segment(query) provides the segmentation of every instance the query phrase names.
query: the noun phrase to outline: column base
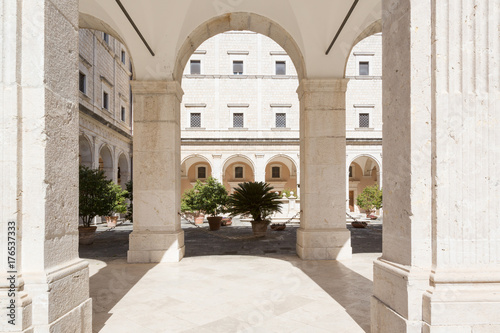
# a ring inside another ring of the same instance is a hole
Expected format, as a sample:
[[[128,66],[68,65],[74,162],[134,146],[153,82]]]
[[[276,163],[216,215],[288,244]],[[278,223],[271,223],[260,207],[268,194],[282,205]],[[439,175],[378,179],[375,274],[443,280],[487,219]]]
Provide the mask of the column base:
[[[409,266],[402,265],[379,258],[374,262],[373,279],[374,283],[373,288],[373,294],[371,302],[371,321],[372,333],[393,332],[422,333],[422,299],[423,295],[429,287],[429,281],[430,271]]]
[[[322,229],[308,230],[300,227],[297,232],[297,241],[296,250],[299,257],[305,260],[338,260],[351,259],[352,257],[351,236],[350,231],[344,228],[332,229]]]
[[[484,267],[470,267],[470,268],[452,272],[440,272],[433,275],[431,280],[434,287],[423,295],[423,312],[424,328],[423,332],[427,333],[456,332],[500,332],[500,276],[500,272],[491,271]]]
[[[34,332],[73,332],[92,333],[92,300],[89,296],[89,271],[87,262],[81,259],[77,259],[54,268],[48,272],[32,273],[22,274],[25,282],[24,291],[32,298],[32,324],[34,328]],[[27,332],[31,332],[28,328]]]
[[[7,288],[1,288],[0,304],[2,319],[0,323],[0,332],[10,332],[31,333],[35,330],[32,325],[32,300],[24,291],[20,291],[16,287],[15,291],[16,297],[13,312],[11,314],[9,308],[11,305],[11,299],[7,296],[11,291]]]
[[[136,231],[132,232],[129,237],[128,263],[149,263],[172,262],[179,262],[184,256],[185,251],[184,240],[184,232],[182,230],[175,232],[167,232],[159,233]]]

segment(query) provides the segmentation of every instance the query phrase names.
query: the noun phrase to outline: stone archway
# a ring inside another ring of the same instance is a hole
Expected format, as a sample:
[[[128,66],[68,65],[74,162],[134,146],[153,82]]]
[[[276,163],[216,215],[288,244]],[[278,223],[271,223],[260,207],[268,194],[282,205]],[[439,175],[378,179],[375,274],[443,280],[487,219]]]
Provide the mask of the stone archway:
[[[110,180],[114,180],[115,179],[114,170],[114,164],[113,155],[110,149],[106,144],[102,145],[99,151],[99,157],[98,166],[99,170],[105,171],[104,172],[105,176]]]
[[[90,142],[87,137],[83,134],[80,134],[79,139],[79,161],[80,165],[81,165],[91,168],[93,167],[93,157],[92,159],[93,153],[92,146]]]
[[[208,178],[212,176],[218,179],[214,173],[213,167],[209,160],[205,157],[201,155],[196,154],[194,155],[190,155],[183,159],[181,163],[181,195],[188,189],[193,187],[197,180],[204,181]]]
[[[117,183],[123,187],[121,188],[125,188],[125,184],[130,180],[130,174],[129,161],[125,153],[121,153],[119,156],[118,160],[117,179]]]
[[[182,258],[184,251],[183,232],[180,226],[180,189],[180,104],[183,93],[180,84],[185,65],[196,48],[207,39],[221,32],[233,30],[248,30],[262,33],[277,42],[288,54],[295,66],[300,80],[298,92],[302,124],[300,134],[304,152],[301,159],[301,194],[306,204],[303,209],[297,240],[297,252],[302,259],[338,259],[351,257],[350,233],[345,226],[345,197],[332,189],[345,187],[345,95],[347,80],[340,78],[307,80],[303,56],[300,49],[287,31],[271,20],[257,14],[236,12],[215,17],[198,26],[181,45],[173,71],[174,81],[132,81],[135,100],[135,112],[134,123],[136,140],[134,146],[135,161],[140,161],[133,175],[142,188],[134,189],[134,200],[142,207],[137,209],[133,231],[130,238],[129,262],[177,261]],[[140,170],[154,164],[154,171],[170,170],[161,177],[165,181],[160,184],[156,182],[158,174]],[[159,249],[156,244],[169,244]],[[150,230],[163,231],[154,233]]]

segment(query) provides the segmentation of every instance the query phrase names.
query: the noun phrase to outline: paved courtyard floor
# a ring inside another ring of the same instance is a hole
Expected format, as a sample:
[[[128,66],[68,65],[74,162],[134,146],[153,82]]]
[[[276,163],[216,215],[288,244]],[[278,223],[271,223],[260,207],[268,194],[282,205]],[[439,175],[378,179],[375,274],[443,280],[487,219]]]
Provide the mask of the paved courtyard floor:
[[[186,256],[180,263],[164,264],[127,264],[128,236],[132,229],[130,224],[122,225],[113,230],[99,234],[94,245],[80,247],[80,256],[90,262],[90,293],[93,300],[93,332],[100,332],[266,332],[370,332],[370,297],[372,293],[372,263],[381,253],[381,225],[372,225],[366,229],[352,229],[353,259],[342,261],[302,261],[295,254],[296,227],[289,227],[283,232],[270,231],[267,239],[228,239],[223,237],[236,237],[251,235],[251,229],[237,222],[232,226],[223,228],[215,235],[183,224],[186,242]],[[99,227],[98,232],[106,228]]]

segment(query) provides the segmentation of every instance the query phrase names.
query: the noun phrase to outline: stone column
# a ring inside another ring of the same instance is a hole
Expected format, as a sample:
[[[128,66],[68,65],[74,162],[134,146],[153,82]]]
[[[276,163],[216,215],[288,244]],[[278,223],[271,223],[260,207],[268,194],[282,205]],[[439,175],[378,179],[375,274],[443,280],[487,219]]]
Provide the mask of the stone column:
[[[383,255],[374,263],[374,295],[372,299],[372,332],[422,332],[422,297],[429,284],[429,275],[431,267],[431,208],[432,200],[431,157],[431,62],[431,20],[430,3],[416,0],[383,1],[384,22],[383,27],[383,106],[383,152],[385,176],[383,180],[384,200],[383,204],[384,214]]]
[[[222,154],[212,154],[212,161],[213,165],[212,176],[218,180],[219,182],[223,183],[222,164]]]
[[[255,172],[254,174],[256,183],[257,182],[265,182],[266,178],[266,167],[264,157],[266,156],[263,154],[255,154]]]
[[[0,316],[0,332],[92,332],[92,308],[89,296],[89,280],[88,263],[78,258],[78,99],[77,95],[78,69],[78,1],[72,0],[61,3],[57,2],[28,0],[22,2],[22,8],[19,1],[4,1],[0,3],[1,18],[0,23],[0,47],[3,51],[1,60],[0,105],[0,214],[1,218],[0,245]],[[17,251],[15,255],[7,252],[8,222],[16,222]],[[11,303],[16,309],[14,318],[7,316],[6,312]],[[6,255],[16,258],[15,266],[10,266]],[[13,326],[7,319],[14,319]]]
[[[457,2],[452,0],[425,2],[414,0],[384,1],[383,51],[384,157],[384,225],[383,256],[376,261],[374,269],[374,296],[372,300],[372,332],[500,332],[500,258],[500,232],[498,211],[491,204],[500,197],[500,177],[494,165],[500,159],[498,123],[498,78],[500,53],[498,36],[499,12],[498,6],[487,0]]]
[[[133,263],[160,262],[176,262],[181,260],[184,254],[184,235],[180,223],[180,163],[180,104],[183,94],[180,84],[176,81],[132,81],[132,88],[134,96],[134,143],[133,147],[134,215],[134,229],[130,236],[130,242],[128,254],[128,262]]]
[[[345,201],[346,171],[345,93],[348,80],[344,79],[331,79],[329,80],[302,80],[298,90],[300,102],[300,124],[301,206],[302,211],[301,220],[301,225],[297,233],[297,253],[303,259],[346,259],[351,257],[352,253],[350,238],[350,233],[346,228]]]
[[[424,331],[429,332],[500,332],[500,244],[500,214],[496,206],[500,198],[500,176],[497,166],[500,159],[500,134],[498,127],[500,120],[500,41],[498,33],[500,22],[500,2],[487,0],[465,1],[442,0],[435,2],[432,12],[433,21],[432,78],[433,85],[432,96],[432,157],[433,198],[432,215],[432,272],[430,280],[431,288],[424,294],[423,309]]]

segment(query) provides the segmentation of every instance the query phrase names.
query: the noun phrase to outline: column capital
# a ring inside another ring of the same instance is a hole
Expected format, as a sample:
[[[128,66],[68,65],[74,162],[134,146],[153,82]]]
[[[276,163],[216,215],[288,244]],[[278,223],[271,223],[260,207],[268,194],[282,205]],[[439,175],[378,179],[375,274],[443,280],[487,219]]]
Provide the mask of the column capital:
[[[140,81],[134,80],[130,81],[132,89],[133,94],[172,94],[176,95],[177,99],[181,100],[184,93],[181,87],[181,84],[177,81]]]
[[[324,93],[333,92],[345,92],[347,88],[347,84],[349,81],[349,79],[343,78],[331,78],[327,79],[301,79],[297,92],[300,100],[305,93],[316,92],[326,92]]]

